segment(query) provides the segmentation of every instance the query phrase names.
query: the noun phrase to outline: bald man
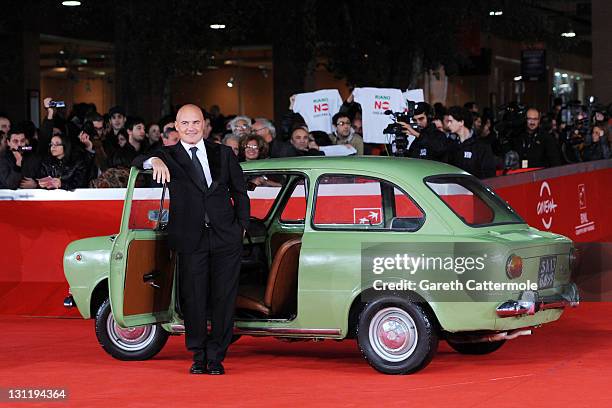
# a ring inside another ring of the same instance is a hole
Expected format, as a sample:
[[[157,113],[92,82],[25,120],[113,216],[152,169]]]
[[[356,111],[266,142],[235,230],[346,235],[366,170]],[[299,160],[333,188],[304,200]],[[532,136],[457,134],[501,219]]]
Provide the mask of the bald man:
[[[179,286],[181,306],[185,324],[187,350],[193,351],[193,363],[190,369],[191,374],[224,374],[223,361],[233,333],[233,317],[239,278],[243,236],[249,221],[250,205],[242,170],[232,149],[203,139],[205,122],[201,109],[194,105],[185,105],[177,113],[175,127],[179,134],[180,140],[176,145],[163,147],[155,152],[134,161],[136,167],[153,169],[153,177],[158,183],[168,182],[170,194],[170,210],[168,228],[169,245],[179,253]],[[212,308],[210,312],[212,330],[208,336],[206,321],[208,305]]]

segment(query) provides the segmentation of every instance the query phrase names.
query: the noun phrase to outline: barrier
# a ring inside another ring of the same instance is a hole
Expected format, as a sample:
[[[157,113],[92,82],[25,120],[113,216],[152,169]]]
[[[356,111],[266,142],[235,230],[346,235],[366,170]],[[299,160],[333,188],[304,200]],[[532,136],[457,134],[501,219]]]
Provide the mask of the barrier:
[[[49,316],[76,316],[75,311],[66,311],[61,304],[68,288],[63,275],[62,260],[64,249],[69,242],[86,237],[115,234],[119,229],[125,189],[82,189],[74,191],[16,190],[0,190],[0,233],[3,249],[0,253],[0,313]],[[608,242],[612,237],[610,204],[612,200],[612,159],[566,166],[490,179],[484,181],[512,206],[528,223],[536,228],[562,234],[578,242]],[[147,202],[142,209],[158,207],[156,189],[136,189],[135,198]],[[254,212],[262,212],[270,202],[270,197],[253,197]],[[287,215],[296,219],[306,211],[298,199]],[[362,195],[359,200],[350,200],[363,206],[367,200]],[[347,216],[354,217],[352,209]]]

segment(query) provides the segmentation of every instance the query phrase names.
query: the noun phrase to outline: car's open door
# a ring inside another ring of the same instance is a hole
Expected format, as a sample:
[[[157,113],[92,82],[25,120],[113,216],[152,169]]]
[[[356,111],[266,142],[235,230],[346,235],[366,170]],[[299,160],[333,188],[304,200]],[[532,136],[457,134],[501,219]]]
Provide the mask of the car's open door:
[[[168,218],[169,199],[165,188],[136,188],[148,175],[151,171],[141,171],[132,167],[125,198],[120,232],[115,239],[112,251],[109,281],[109,295],[114,318],[121,327],[128,327],[167,322],[171,319],[174,302],[174,278],[176,262],[176,256],[169,250],[165,228]]]

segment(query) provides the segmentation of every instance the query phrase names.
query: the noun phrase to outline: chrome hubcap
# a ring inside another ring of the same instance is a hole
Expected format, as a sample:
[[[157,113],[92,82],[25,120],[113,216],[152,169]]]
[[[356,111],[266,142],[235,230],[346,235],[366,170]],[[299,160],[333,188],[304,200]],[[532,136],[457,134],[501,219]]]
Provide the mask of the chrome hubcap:
[[[121,328],[115,321],[112,313],[109,313],[106,324],[107,332],[112,343],[119,348],[123,350],[132,352],[141,350],[148,346],[153,340],[158,328],[154,325],[149,325],[131,328]]]
[[[418,335],[415,323],[411,316],[401,308],[392,307],[379,310],[371,321],[369,328],[369,340],[375,352],[382,358],[388,361],[395,362],[403,361],[413,353],[417,345]]]

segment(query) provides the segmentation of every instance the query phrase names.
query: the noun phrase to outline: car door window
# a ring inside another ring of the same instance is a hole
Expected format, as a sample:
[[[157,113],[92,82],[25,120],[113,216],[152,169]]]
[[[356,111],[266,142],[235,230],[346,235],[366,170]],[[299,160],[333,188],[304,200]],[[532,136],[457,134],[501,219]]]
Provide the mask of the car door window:
[[[477,227],[493,225],[525,223],[509,206],[493,192],[472,176],[454,175],[432,176],[425,179],[425,183],[464,223],[472,227]]]
[[[274,204],[287,181],[287,177],[285,175],[265,173],[247,173],[245,176],[246,183],[251,205],[251,217],[263,220],[267,218]]]
[[[303,224],[305,219],[307,198],[306,191],[306,185],[303,177],[301,177],[293,186],[291,194],[284,207],[279,220],[283,223],[294,224]]]
[[[161,226],[158,225],[160,205],[162,197],[162,187],[155,188],[135,188],[131,204],[128,228],[132,230],[150,230],[157,229]],[[167,188],[163,198],[163,208],[161,216],[161,224],[167,224],[168,220],[168,213],[170,198]],[[146,185],[148,174],[144,173],[140,173],[136,181],[136,186],[141,185]]]
[[[365,230],[395,229],[405,231],[413,231],[420,228],[424,220],[424,213],[412,198],[395,185],[387,181],[369,177],[348,175],[322,175],[318,181],[316,191],[316,202],[313,223],[316,228],[327,228]]]

